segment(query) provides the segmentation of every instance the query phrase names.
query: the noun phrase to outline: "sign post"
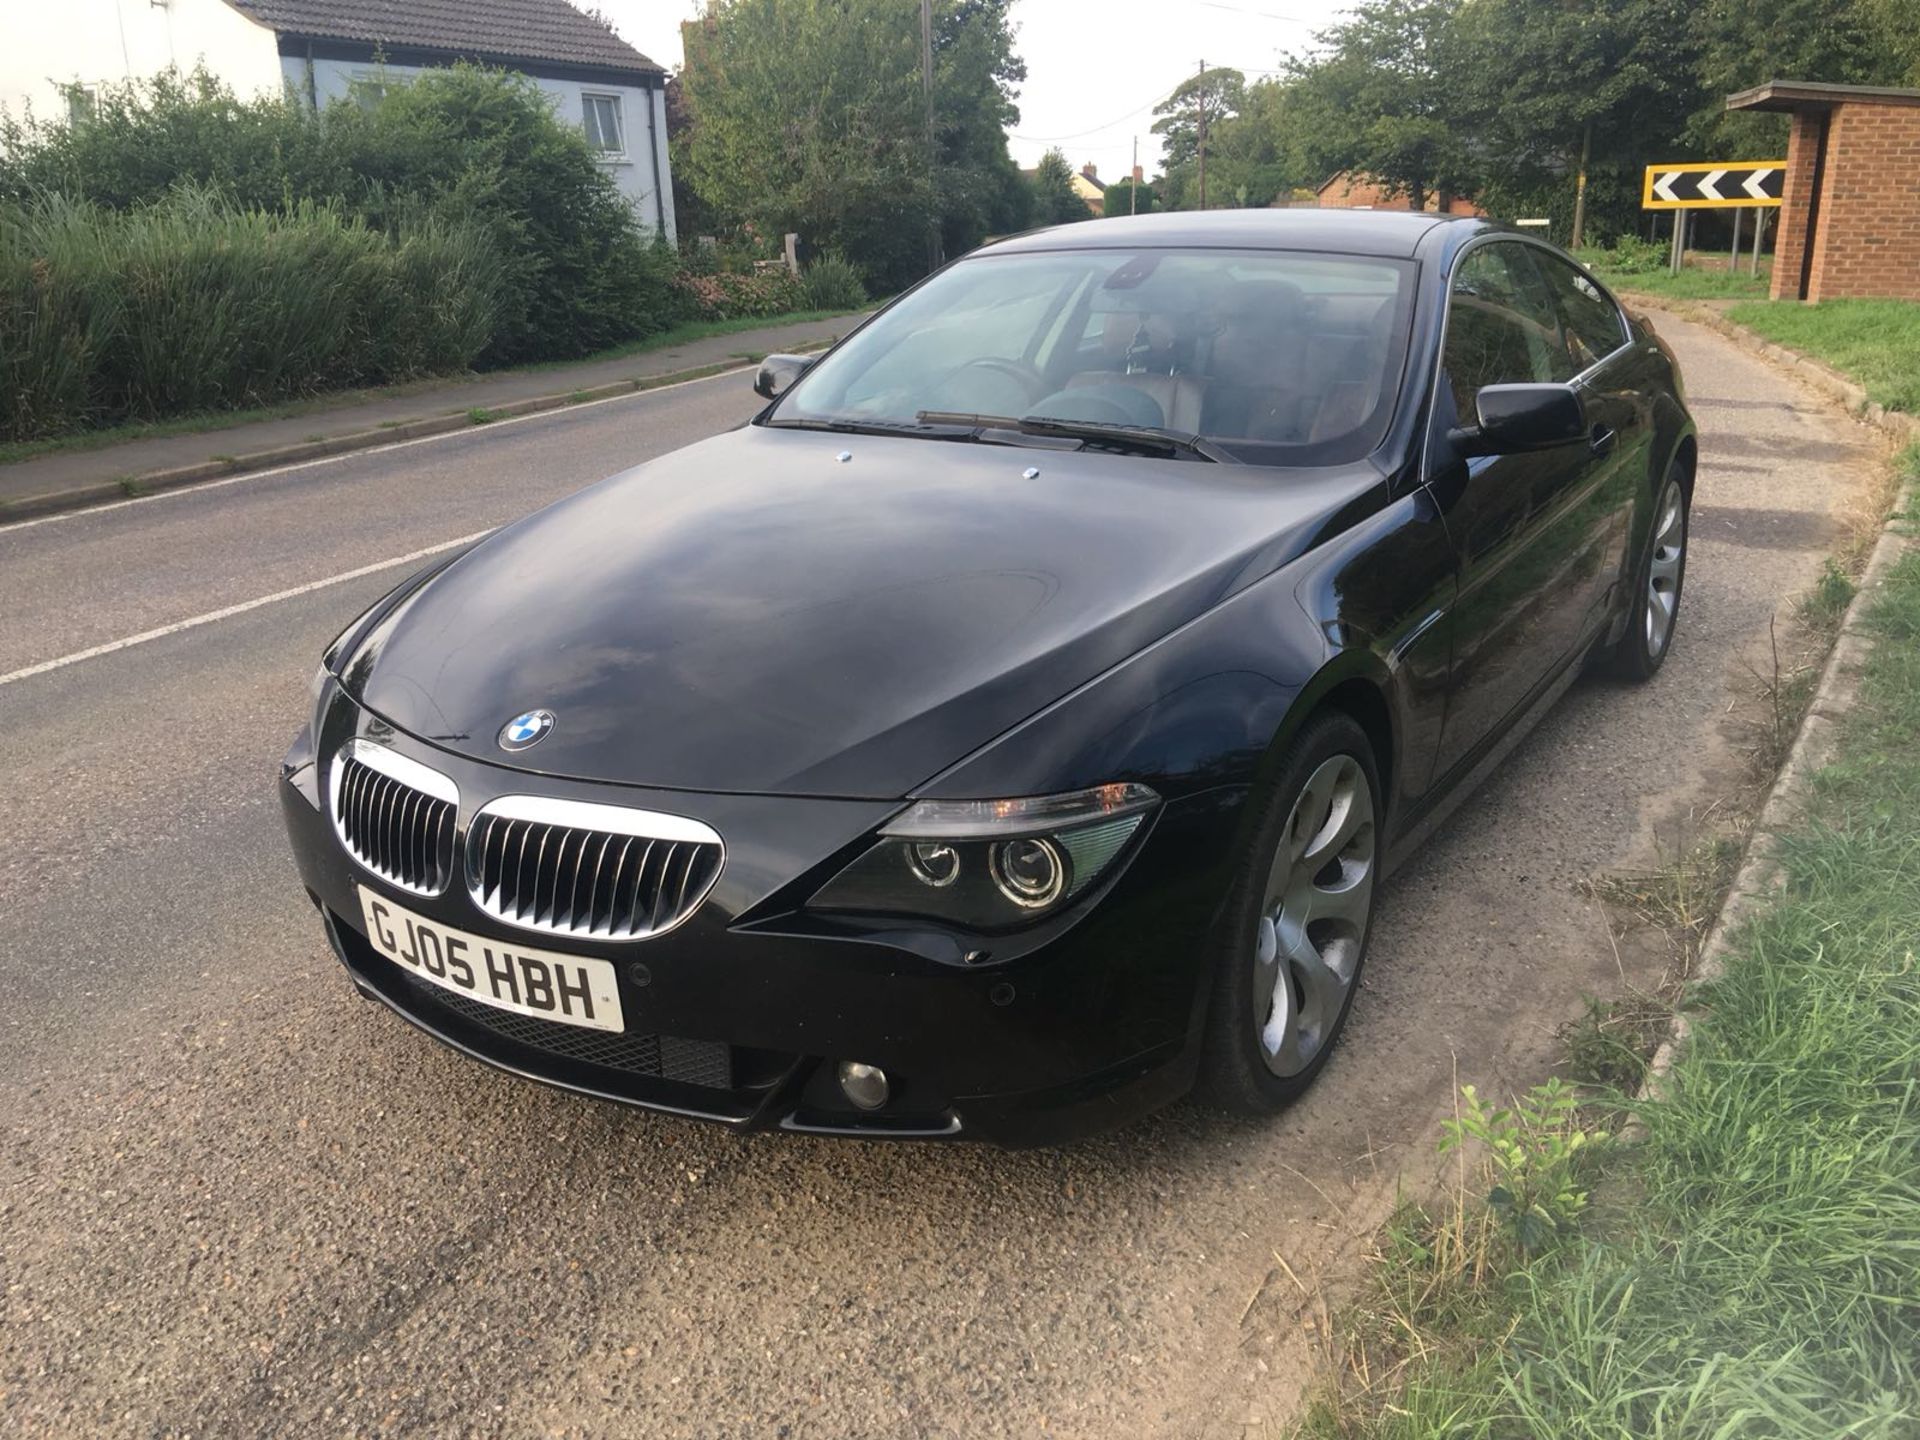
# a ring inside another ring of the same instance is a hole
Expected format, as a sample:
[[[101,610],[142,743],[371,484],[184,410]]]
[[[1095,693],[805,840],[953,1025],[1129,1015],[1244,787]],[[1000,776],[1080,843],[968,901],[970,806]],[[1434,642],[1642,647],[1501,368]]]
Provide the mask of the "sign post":
[[[1759,237],[1764,227],[1764,211],[1782,206],[1786,164],[1785,160],[1654,165],[1646,167],[1643,189],[1643,209],[1651,211],[1675,210],[1670,272],[1677,275],[1683,266],[1688,211],[1698,209],[1733,209],[1736,215],[1730,271],[1737,269],[1739,250],[1739,210],[1750,208],[1762,210],[1755,227],[1755,270],[1757,274]]]

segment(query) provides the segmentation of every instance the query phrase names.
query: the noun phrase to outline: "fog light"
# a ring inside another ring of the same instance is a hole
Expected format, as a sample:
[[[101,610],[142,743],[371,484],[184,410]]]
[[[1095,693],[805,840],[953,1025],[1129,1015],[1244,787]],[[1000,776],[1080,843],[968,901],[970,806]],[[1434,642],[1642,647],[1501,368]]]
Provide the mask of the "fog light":
[[[841,1061],[837,1069],[837,1079],[844,1095],[857,1108],[867,1111],[877,1110],[887,1103],[890,1091],[889,1083],[884,1071],[877,1067],[859,1062]]]

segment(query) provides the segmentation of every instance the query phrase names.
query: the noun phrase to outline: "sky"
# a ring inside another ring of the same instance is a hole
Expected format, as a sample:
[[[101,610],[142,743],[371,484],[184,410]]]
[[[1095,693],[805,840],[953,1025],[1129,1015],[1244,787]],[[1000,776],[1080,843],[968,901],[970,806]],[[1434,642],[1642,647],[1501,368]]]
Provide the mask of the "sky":
[[[1018,98],[1021,117],[1010,138],[1011,153],[1022,166],[1032,166],[1046,150],[1058,145],[1076,169],[1091,161],[1105,180],[1124,178],[1137,137],[1142,168],[1151,176],[1159,158],[1159,139],[1150,133],[1153,107],[1204,61],[1239,68],[1249,75],[1277,69],[1288,52],[1299,52],[1347,6],[1347,0],[1016,0],[1010,15],[1016,28],[1016,50],[1027,63],[1028,77]],[[678,24],[703,10],[705,0],[594,0],[624,38],[656,62],[672,69],[682,61]]]

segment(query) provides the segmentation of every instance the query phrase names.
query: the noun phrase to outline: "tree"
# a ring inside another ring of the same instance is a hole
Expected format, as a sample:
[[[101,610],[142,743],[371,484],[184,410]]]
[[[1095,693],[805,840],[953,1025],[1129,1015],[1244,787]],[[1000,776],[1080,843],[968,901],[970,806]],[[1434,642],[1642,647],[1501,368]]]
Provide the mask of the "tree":
[[[1045,152],[1031,179],[1032,200],[1030,224],[1049,225],[1085,220],[1091,217],[1091,211],[1073,188],[1074,171],[1063,151],[1055,148]]]
[[[1304,162],[1289,86],[1280,81],[1261,81],[1244,87],[1237,114],[1230,115],[1217,127],[1209,126],[1208,163],[1210,196],[1234,196],[1236,204],[1258,208],[1270,205],[1297,187],[1317,185],[1324,177]]]
[[[918,9],[894,0],[718,0],[699,21],[687,27],[681,86],[689,122],[681,153],[689,182],[715,213],[769,235],[798,230],[812,247],[842,250],[883,289],[899,287],[925,271],[929,228],[939,222],[950,243],[969,244],[1018,208],[1004,141],[1005,127],[1017,116],[1012,95],[1025,70],[1013,53],[1006,0],[935,0],[935,157],[929,165],[921,75]]]
[[[1163,197],[1169,209],[1198,208],[1198,160],[1203,121],[1208,140],[1209,163],[1212,157],[1215,132],[1238,112],[1246,86],[1243,72],[1229,67],[1213,67],[1182,82],[1156,109],[1152,132],[1163,137]]]
[[[1470,66],[1462,52],[1457,6],[1447,0],[1365,0],[1344,23],[1318,37],[1326,52],[1296,69],[1292,97],[1306,138],[1304,154],[1324,176],[1344,170],[1365,174],[1391,195],[1405,195],[1417,211],[1436,193],[1468,189],[1473,175],[1467,124],[1473,110]]]

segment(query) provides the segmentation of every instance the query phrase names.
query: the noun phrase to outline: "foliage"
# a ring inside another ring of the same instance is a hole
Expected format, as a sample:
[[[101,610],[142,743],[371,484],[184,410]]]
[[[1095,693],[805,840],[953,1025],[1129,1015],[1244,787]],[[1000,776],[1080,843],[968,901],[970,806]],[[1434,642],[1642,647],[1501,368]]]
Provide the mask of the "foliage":
[[[1326,53],[1296,71],[1290,108],[1304,135],[1303,149],[1323,176],[1345,170],[1367,175],[1391,194],[1407,197],[1412,208],[1420,210],[1435,193],[1469,193],[1478,172],[1468,141],[1474,109],[1470,81],[1477,65],[1457,0],[1363,0],[1340,25],[1320,37]]]
[[[749,317],[772,317],[801,308],[806,298],[801,282],[783,267],[770,267],[749,273],[721,272],[708,275],[684,274],[677,279],[681,312],[701,320],[721,320]]]
[[[1157,196],[1153,186],[1144,182],[1136,187],[1132,179],[1125,179],[1108,186],[1105,195],[1104,214],[1109,217],[1153,213],[1159,208]]]
[[[1029,214],[1031,225],[1042,226],[1074,222],[1091,218],[1091,211],[1073,188],[1074,171],[1064,152],[1055,147],[1044,154],[1031,179],[1032,201]]]
[[[1021,224],[1020,197],[1004,147],[1004,128],[1015,117],[1011,94],[1025,70],[1013,53],[1007,0],[939,0],[935,7],[935,154],[928,162],[917,9],[883,0],[719,0],[687,33],[681,87],[688,125],[678,161],[703,201],[723,220],[752,222],[765,233],[799,232],[810,246],[843,252],[882,288],[898,288],[926,271],[936,230],[950,247],[967,248],[988,232]]]
[[[1575,1230],[1588,1198],[1584,1190],[1577,1188],[1578,1168],[1594,1136],[1576,1125],[1576,1094],[1564,1082],[1553,1078],[1507,1108],[1488,1107],[1470,1084],[1461,1088],[1465,1107],[1460,1118],[1445,1122],[1442,1153],[1476,1141],[1487,1150],[1493,1181],[1486,1202],[1522,1253],[1539,1253],[1560,1235]]]
[[[1814,305],[1752,301],[1731,308],[1729,318],[1785,346],[1837,367],[1865,387],[1869,400],[1891,409],[1920,415],[1920,301],[1848,299],[1827,301]]]
[[[190,188],[124,211],[61,196],[0,205],[0,437],[25,440],[97,422],[245,406],[313,391],[466,369],[486,345],[501,296],[501,267],[488,232],[474,221],[424,216],[385,233],[329,207],[303,202],[284,212],[242,209],[211,190]]]
[[[478,226],[489,235],[501,272],[494,333],[481,362],[495,364],[580,355],[657,330],[672,322],[672,254],[652,245],[576,128],[558,119],[534,83],[523,76],[460,65],[391,84],[379,105],[336,102],[315,115],[291,98],[240,99],[204,71],[101,89],[93,118],[84,126],[9,123],[0,135],[0,195],[66,194],[118,210],[158,200],[183,180],[210,188],[245,210],[284,211],[304,203],[332,207],[381,231],[400,231],[427,214]]]
[[[1203,120],[1208,143],[1209,189],[1214,192],[1212,166],[1222,133],[1229,127],[1244,101],[1245,77],[1242,71],[1228,67],[1215,67],[1187,78],[1154,108],[1152,132],[1163,137],[1163,186],[1171,208],[1199,208],[1198,155]]]
[[[1920,1424],[1920,1193],[1912,1164],[1920,1146],[1914,1079],[1920,1072],[1920,875],[1920,552],[1910,551],[1886,576],[1864,622],[1874,640],[1834,763],[1815,777],[1804,818],[1777,838],[1785,887],[1736,933],[1723,974],[1688,1000],[1690,1034],[1658,1096],[1637,1103],[1645,1135],[1595,1188],[1585,1241],[1473,1272],[1457,1263],[1408,1304],[1409,1279],[1436,1276],[1389,1231],[1379,1292],[1359,1307],[1349,1383],[1320,1400],[1303,1433],[1401,1440],[1449,1437],[1769,1436],[1787,1440],[1912,1436]],[[1472,1234],[1470,1214],[1451,1229]]]
[[[869,301],[865,285],[858,268],[837,252],[828,252],[819,256],[806,266],[800,279],[805,305],[811,310],[853,310],[863,307]]]

